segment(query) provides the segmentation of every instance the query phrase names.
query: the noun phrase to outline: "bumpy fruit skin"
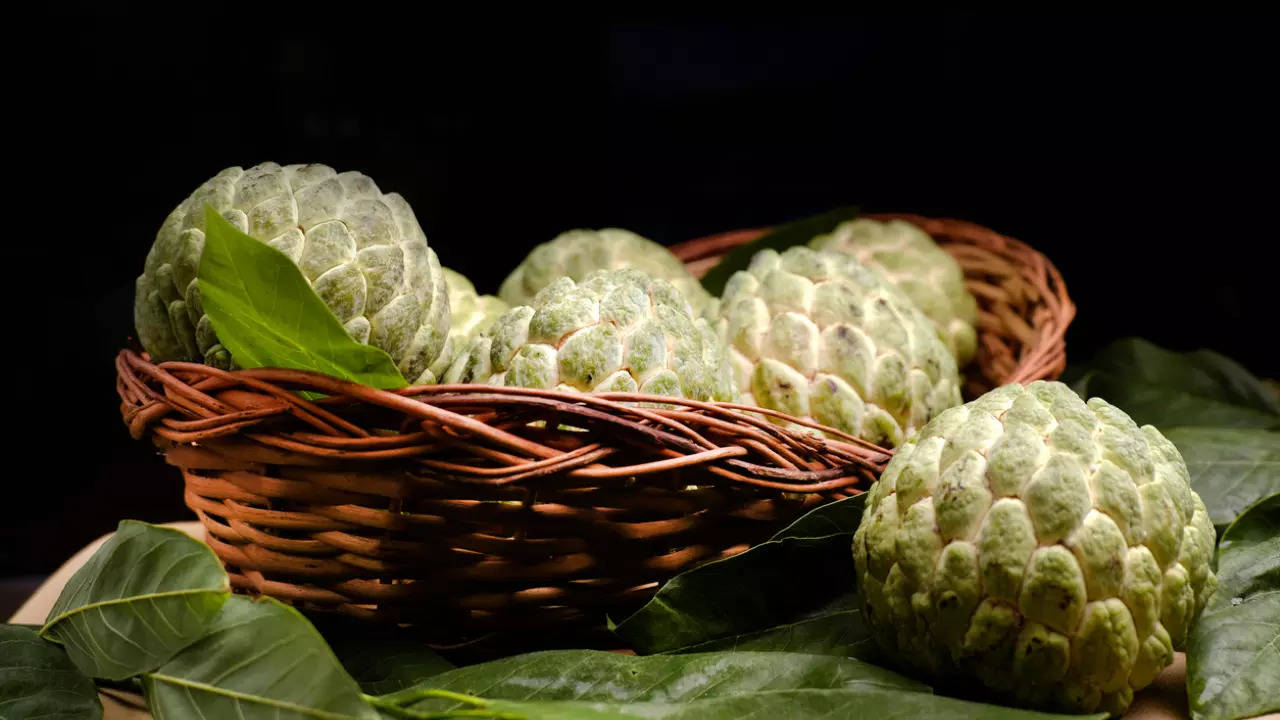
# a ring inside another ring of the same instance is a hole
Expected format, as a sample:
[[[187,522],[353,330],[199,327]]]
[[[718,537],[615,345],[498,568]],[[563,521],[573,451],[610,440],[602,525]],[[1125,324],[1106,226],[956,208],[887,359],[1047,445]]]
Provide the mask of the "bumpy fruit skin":
[[[607,228],[599,230],[576,229],[565,232],[550,241],[537,246],[505,280],[499,290],[499,296],[512,306],[530,304],[537,293],[560,277],[568,277],[576,282],[582,280],[592,271],[625,268],[639,269],[654,278],[670,281],[686,297],[696,314],[703,315],[713,304],[713,298],[687,271],[679,259],[663,246],[624,229]]]
[[[882,445],[897,446],[913,431],[944,410],[961,403],[957,365],[929,320],[885,277],[845,254],[792,247],[781,254],[765,249],[754,255],[748,269],[734,274],[722,295],[720,328],[730,348],[736,382],[743,401],[811,420]]]
[[[502,315],[456,359],[445,381],[581,391],[639,392],[701,400],[733,400],[733,386],[725,348],[705,319],[695,318],[685,297],[672,284],[631,268],[593,272],[579,283],[562,276],[540,291],[529,305],[516,306]]]
[[[865,218],[843,222],[830,233],[816,237],[808,244],[815,249],[836,251],[851,254],[865,265],[878,269],[906,294],[934,323],[961,367],[969,364],[976,350],[977,340],[975,328],[978,318],[978,303],[965,286],[963,272],[954,258],[939,247],[927,233],[911,223],[896,219],[885,222]]]
[[[455,355],[467,349],[474,338],[511,307],[505,302],[494,295],[479,295],[471,281],[463,275],[447,267],[441,269],[447,286],[451,317],[451,321],[445,350],[440,357],[451,362]],[[443,378],[449,364],[442,366],[433,364],[433,370],[438,378]]]
[[[1085,403],[1062,383],[1037,381],[1027,386],[1008,385],[938,416],[899,450],[871,491],[852,545],[865,617],[890,657],[940,680],[975,678],[1002,697],[1027,706],[1082,712],[1103,710],[1118,714],[1170,661],[1217,583],[1211,561],[1216,537],[1202,500],[1190,487],[1187,469],[1177,449],[1152,426],[1138,427],[1125,413],[1097,397]]]
[[[230,167],[204,183],[171,213],[158,233],[136,285],[135,324],[142,344],[155,360],[192,360],[228,369],[233,360],[217,338],[209,318],[203,313],[196,276],[204,245],[204,207],[207,203],[242,231],[289,256],[355,340],[387,350],[409,382],[434,382],[431,366],[440,361],[450,322],[449,300],[438,261],[407,202],[398,193],[383,194],[370,178],[357,172],[338,173],[323,164],[281,166],[267,162],[247,169]]]

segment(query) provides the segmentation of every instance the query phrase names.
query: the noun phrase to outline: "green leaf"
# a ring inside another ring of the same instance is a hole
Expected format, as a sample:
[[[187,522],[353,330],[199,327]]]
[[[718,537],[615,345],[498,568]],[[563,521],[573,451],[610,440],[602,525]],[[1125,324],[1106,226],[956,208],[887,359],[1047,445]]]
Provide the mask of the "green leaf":
[[[1186,461],[1193,487],[1205,502],[1211,520],[1220,531],[1233,521],[1246,509],[1261,499],[1280,492],[1280,432],[1252,429],[1186,427],[1169,429],[1165,434],[1178,448]]]
[[[38,636],[36,632],[26,627],[14,625],[0,625],[0,718],[44,718],[50,720],[98,720],[104,714],[94,683],[72,663],[63,648]]]
[[[808,513],[769,540],[733,557],[702,565],[685,572],[667,582],[649,602],[613,629],[635,651],[642,654],[674,651],[716,639],[753,632],[796,620],[800,615],[828,603],[853,589],[854,573],[850,538],[860,519],[865,498],[861,495],[827,504]]]
[[[242,368],[275,367],[314,371],[382,389],[400,388],[408,385],[390,356],[380,348],[360,343],[353,339],[309,284],[299,268],[281,252],[241,232],[206,205],[206,239],[197,275],[202,303],[220,341]]]
[[[1258,502],[1238,518],[1224,533],[1218,551],[1218,587],[1192,631],[1188,644],[1187,687],[1191,713],[1196,720],[1234,720],[1280,710],[1280,526],[1280,493]]]
[[[837,603],[838,607],[826,609],[812,616],[769,628],[712,640],[670,652],[753,651],[779,651],[848,657],[873,662],[879,660],[879,652],[861,610],[855,607],[843,607],[844,603]]]
[[[503,700],[564,700],[621,703],[644,702],[681,703],[715,697],[806,688],[878,689],[905,692],[930,692],[927,686],[862,661],[829,656],[774,652],[731,652],[639,657],[593,650],[540,651],[453,670],[434,677],[419,686],[380,699],[420,711],[443,711],[460,707],[456,702],[432,697],[405,705],[404,700],[416,697],[423,688]]]
[[[861,522],[865,504],[865,495],[861,494],[825,504],[811,510],[772,536],[770,540],[781,540],[787,538],[824,537],[837,534],[847,534],[851,536]]]
[[[452,669],[454,665],[431,649],[423,641],[365,627],[360,634],[351,633],[338,636],[325,632],[325,637],[347,672],[354,678],[364,692],[374,695],[388,694],[420,683],[425,680]]]
[[[128,520],[121,522],[115,534],[70,578],[49,614],[40,635],[63,644],[74,664],[91,677],[119,680],[157,668],[184,647],[201,638],[230,593],[228,577],[212,549],[179,530]]]
[[[482,703],[477,710],[470,705],[466,706],[471,714],[465,717],[493,718],[497,720],[630,720],[643,716],[626,712],[626,708],[600,703],[588,703],[569,701],[530,702],[512,701],[491,701]],[[442,716],[431,713],[411,712],[401,717],[437,719]],[[679,707],[662,705],[662,708]],[[451,714],[443,717],[452,717],[456,716]]]
[[[1124,410],[1140,425],[1151,424],[1161,428],[1189,426],[1280,429],[1280,402],[1258,379],[1232,360],[1208,350],[1180,353],[1167,350],[1141,339],[1129,338],[1112,343],[1086,366],[1073,368],[1063,377],[1081,397],[1100,397]]]
[[[703,286],[715,297],[722,295],[725,286],[734,273],[747,268],[753,256],[761,250],[768,248],[781,252],[794,245],[805,244],[817,235],[828,233],[841,223],[855,218],[860,211],[855,207],[842,207],[824,213],[775,227],[760,237],[728,252],[719,263],[710,269],[701,280]]]
[[[489,717],[507,720],[615,720],[638,718],[673,720],[736,720],[763,718],[771,720],[847,720],[851,718],[928,718],[932,720],[1075,720],[1107,718],[1105,713],[1086,715],[1058,715],[964,701],[925,693],[895,691],[861,687],[852,689],[801,689],[738,694],[708,698],[686,703],[656,702],[619,703],[568,701],[521,701],[472,698],[465,705],[475,717]],[[388,717],[440,717],[413,711],[402,713],[388,713]]]
[[[964,701],[922,693],[887,692],[882,690],[815,690],[808,689],[718,698],[679,706],[655,704],[623,706],[621,709],[634,716],[672,720],[737,720],[748,717],[777,719],[800,718],[807,720],[846,720],[850,718],[928,718],[932,720],[1031,720],[1105,718],[1105,713],[1089,715],[1057,715]]]
[[[377,718],[377,714],[364,700],[357,685],[313,626],[298,611],[270,598],[255,600],[238,595],[229,599],[206,635],[154,672],[143,675],[143,684],[150,709],[157,718],[235,718],[239,720],[256,720],[260,718],[316,718],[324,720],[347,720],[351,718]]]

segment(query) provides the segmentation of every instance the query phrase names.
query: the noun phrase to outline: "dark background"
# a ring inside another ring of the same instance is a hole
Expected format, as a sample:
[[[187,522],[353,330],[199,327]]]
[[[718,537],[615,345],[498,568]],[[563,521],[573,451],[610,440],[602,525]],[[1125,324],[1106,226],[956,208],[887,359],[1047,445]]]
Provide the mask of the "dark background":
[[[1067,338],[1072,359],[1085,359],[1110,339],[1137,333],[1173,349],[1215,348],[1273,377],[1277,266],[1275,218],[1277,149],[1275,21],[1243,17],[1087,17],[879,16],[684,20],[582,16],[560,21],[506,15],[456,22],[349,5],[330,11],[314,5],[277,18],[246,8],[237,14],[192,17],[67,13],[38,28],[9,27],[12,37],[31,44],[10,74],[20,94],[9,115],[31,125],[9,139],[22,187],[7,209],[5,290],[10,293],[6,488],[0,498],[0,576],[40,576],[124,517],[163,521],[187,518],[178,475],[143,443],[130,440],[118,414],[111,359],[131,334],[133,281],[162,218],[196,186],[225,166],[315,161],[364,172],[409,199],[440,258],[490,292],[531,246],[571,227],[623,226],[667,244],[726,229],[786,221],[846,204],[966,218],[1029,242],[1056,261],[1080,310]]]

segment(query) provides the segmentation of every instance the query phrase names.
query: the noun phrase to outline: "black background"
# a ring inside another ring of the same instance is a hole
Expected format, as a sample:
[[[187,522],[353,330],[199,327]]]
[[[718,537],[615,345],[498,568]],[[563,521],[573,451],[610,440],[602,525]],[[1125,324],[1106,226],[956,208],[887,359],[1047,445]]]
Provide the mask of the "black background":
[[[502,14],[457,21],[349,4],[332,8],[304,5],[276,17],[250,6],[215,16],[67,12],[38,27],[11,26],[12,39],[31,44],[10,68],[11,117],[30,125],[9,138],[20,188],[5,210],[8,303],[7,474],[0,496],[0,575],[42,575],[123,516],[162,521],[187,518],[177,474],[144,444],[130,440],[118,414],[111,359],[130,336],[133,282],[161,220],[198,184],[224,167],[262,162],[318,162],[369,173],[384,190],[405,194],[442,261],[491,291],[531,246],[571,227],[623,226],[667,244],[714,232],[790,220],[841,205],[961,217],[1030,242],[1057,262],[1080,309],[1068,336],[1070,357],[1080,361],[1117,336],[1141,335],[1174,349],[1215,348],[1273,377],[1277,266],[1275,223],[1277,147],[1275,22],[1248,17],[906,16],[698,19],[579,16],[567,20]]]

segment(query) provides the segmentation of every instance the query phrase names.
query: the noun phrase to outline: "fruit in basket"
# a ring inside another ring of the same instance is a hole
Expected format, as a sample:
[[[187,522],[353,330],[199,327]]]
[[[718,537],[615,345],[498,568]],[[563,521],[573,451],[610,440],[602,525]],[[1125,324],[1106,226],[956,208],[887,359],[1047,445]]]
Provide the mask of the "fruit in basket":
[[[478,294],[473,284],[467,277],[447,267],[441,267],[447,287],[451,318],[446,350],[440,357],[451,361],[454,355],[469,347],[473,338],[490,325],[504,312],[509,309],[509,305],[496,296]],[[435,376],[441,379],[448,368],[447,364],[442,367],[436,365]]]
[[[1187,468],[1176,447],[1152,426],[1138,427],[1124,412],[1096,397],[1086,403],[1062,383],[1038,381],[1026,386],[1008,385],[938,416],[900,449],[869,493],[862,521],[854,536],[853,551],[865,616],[882,647],[897,661],[944,681],[974,678],[1005,698],[1027,705],[1087,713],[1099,709],[1118,714],[1172,659],[1217,582],[1211,565],[1216,537],[1202,500],[1190,486]]]
[[[357,172],[338,173],[325,165],[287,165],[265,163],[246,169],[230,167],[201,185],[169,215],[156,236],[136,285],[134,316],[140,342],[156,361],[188,360],[226,368],[233,366],[230,354],[219,342],[210,319],[203,313],[196,276],[204,246],[204,206],[208,204],[243,232],[281,251],[293,262],[354,339],[386,350],[410,382],[433,382],[432,363],[440,364],[450,323],[449,303],[439,263],[407,202],[398,193],[383,194],[370,178]]]
[[[634,268],[671,283],[687,298],[695,313],[704,314],[714,303],[714,299],[686,269],[679,259],[663,246],[624,229],[607,228],[599,230],[576,229],[564,232],[552,240],[535,247],[501,285],[498,295],[512,306],[530,304],[537,293],[562,276],[579,282],[593,271],[623,268]]]
[[[851,254],[865,265],[878,269],[906,294],[934,323],[961,367],[969,363],[975,353],[977,342],[975,327],[978,319],[978,307],[975,299],[965,286],[963,272],[954,258],[939,247],[928,234],[914,224],[901,220],[879,221],[868,218],[859,218],[841,223],[832,232],[815,237],[808,244],[815,249],[836,251]]]
[[[961,402],[956,363],[927,317],[879,272],[865,266],[849,255],[795,246],[780,254],[767,248],[754,255],[747,270],[734,273],[721,299],[720,326],[729,347],[739,392],[745,402],[805,418],[882,445],[896,446],[936,415]]]
[[[446,375],[445,381],[567,390],[638,392],[703,400],[732,400],[733,385],[725,347],[705,319],[695,317],[685,296],[671,283],[635,269],[597,270],[578,282],[568,277],[557,278],[536,294],[531,304],[514,307],[503,314],[459,355]]]

